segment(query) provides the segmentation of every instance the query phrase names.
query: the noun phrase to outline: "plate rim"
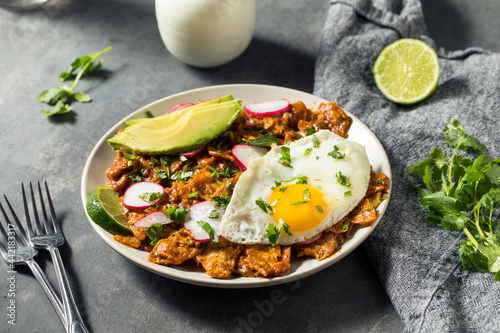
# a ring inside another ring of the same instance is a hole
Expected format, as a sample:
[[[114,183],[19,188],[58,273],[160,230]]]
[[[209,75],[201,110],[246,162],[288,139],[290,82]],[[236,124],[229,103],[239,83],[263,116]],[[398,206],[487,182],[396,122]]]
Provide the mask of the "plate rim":
[[[291,282],[305,277],[325,269],[344,258],[366,240],[380,222],[387,208],[392,191],[389,191],[387,198],[379,207],[377,219],[370,227],[360,228],[356,233],[367,229],[353,244],[349,243],[350,239],[344,243],[340,250],[330,257],[322,261],[316,261],[319,263],[311,268],[301,272],[293,272],[280,277],[257,278],[247,277],[235,277],[231,279],[218,279],[210,277],[204,272],[200,272],[203,278],[192,278],[183,276],[184,271],[171,266],[165,266],[153,263],[138,257],[129,255],[125,252],[132,249],[114,240],[109,238],[112,234],[106,231],[93,222],[86,211],[86,204],[89,194],[94,191],[87,188],[87,181],[92,160],[103,145],[107,145],[107,139],[116,134],[117,130],[124,127],[124,120],[136,118],[151,107],[182,96],[213,91],[236,89],[272,89],[289,94],[295,94],[307,96],[319,104],[329,101],[310,93],[290,88],[272,85],[239,83],[235,84],[214,85],[196,88],[169,95],[149,103],[130,113],[109,129],[97,142],[89,154],[82,172],[81,189],[81,198],[86,217],[92,228],[107,245],[124,257],[135,264],[149,271],[177,281],[203,286],[222,288],[252,288],[268,286]],[[387,154],[380,141],[370,129],[354,115],[344,109],[349,116],[353,118],[353,122],[360,126],[374,139],[374,143],[381,151],[384,168],[388,168],[384,172],[390,180],[392,186],[392,171]],[[351,245],[344,249],[345,244]],[[316,260],[311,257],[306,260]],[[293,261],[297,263],[297,257]],[[281,95],[275,98],[282,98]],[[139,250],[132,250],[143,252]]]

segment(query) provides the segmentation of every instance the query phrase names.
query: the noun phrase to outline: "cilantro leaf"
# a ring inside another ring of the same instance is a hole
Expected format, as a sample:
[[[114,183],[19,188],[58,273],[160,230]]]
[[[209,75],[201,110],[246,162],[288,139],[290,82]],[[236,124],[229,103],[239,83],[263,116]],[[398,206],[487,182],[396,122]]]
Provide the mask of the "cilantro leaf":
[[[283,165],[289,167],[291,167],[290,163],[291,163],[290,147],[282,146],[280,148],[282,157],[280,158],[278,162]]]
[[[244,138],[243,139],[244,142],[255,146],[262,146],[269,147],[273,144],[277,144],[278,143],[277,139],[272,132],[270,132],[258,138],[251,140]]]
[[[290,204],[293,205],[299,205],[304,204],[310,201],[311,199],[311,191],[310,193],[309,189],[307,189],[303,191],[303,200]]]
[[[151,246],[155,246],[158,241],[160,240],[161,234],[164,228],[164,225],[160,223],[154,223],[156,224],[152,224],[150,228],[145,232],[146,234],[149,238],[151,242],[150,243]]]
[[[190,210],[191,209],[180,208],[182,207],[176,208],[169,205],[165,213],[166,213],[169,218],[174,221],[178,225],[183,223],[186,217]]]
[[[69,105],[59,100],[51,110],[41,110],[41,114],[42,113],[47,116],[55,115],[56,114],[62,114],[70,112],[72,109],[73,108]]]
[[[334,150],[333,150],[326,155],[334,158],[335,159],[341,159],[345,158],[345,154],[340,153],[340,149],[335,145],[334,146]]]
[[[162,192],[147,192],[140,194],[138,197],[146,201],[154,201],[160,198],[164,195]]]
[[[281,227],[276,226],[275,224],[271,222],[271,223],[268,224],[266,231],[268,239],[272,246],[275,246],[277,242],[281,232]]]
[[[225,210],[230,202],[231,198],[231,196],[227,193],[223,196],[214,196],[211,198],[214,202],[214,205],[218,206],[222,209]]]
[[[197,221],[197,224],[201,226],[207,233],[210,239],[210,243],[217,243],[219,239],[218,235],[217,234],[213,228],[208,222],[203,221],[199,220],[201,221]]]
[[[341,185],[349,187],[351,186],[350,182],[348,177],[342,174],[340,171],[336,173],[336,181]]]

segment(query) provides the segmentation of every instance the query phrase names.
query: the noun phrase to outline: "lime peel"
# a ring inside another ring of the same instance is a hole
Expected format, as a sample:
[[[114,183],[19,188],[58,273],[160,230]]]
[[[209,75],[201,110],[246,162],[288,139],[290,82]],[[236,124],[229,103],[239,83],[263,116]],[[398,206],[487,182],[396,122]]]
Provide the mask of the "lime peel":
[[[89,216],[97,225],[110,232],[114,233],[127,234],[131,233],[128,222],[123,213],[118,194],[110,187],[106,186],[100,186],[91,194],[86,204],[86,209]]]
[[[404,104],[414,104],[424,100],[430,96],[436,88],[439,80],[440,70],[438,57],[435,51],[427,44],[417,39],[405,38],[396,41],[384,48],[377,58],[373,68],[374,78],[377,86],[384,96],[395,103]]]

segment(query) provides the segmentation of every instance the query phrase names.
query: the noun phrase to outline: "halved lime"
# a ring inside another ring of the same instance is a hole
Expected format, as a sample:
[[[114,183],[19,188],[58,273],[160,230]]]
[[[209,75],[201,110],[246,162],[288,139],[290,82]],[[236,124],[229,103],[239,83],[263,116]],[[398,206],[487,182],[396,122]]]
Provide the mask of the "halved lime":
[[[420,40],[405,38],[392,43],[383,49],[375,62],[373,71],[376,84],[382,93],[391,101],[402,104],[413,104],[422,101],[432,94],[436,88],[439,79],[440,69],[438,57],[435,51],[428,45]]]
[[[120,200],[118,195],[112,188],[105,186],[100,186],[91,194],[86,204],[86,209],[88,214],[95,223],[107,231],[114,233],[129,233],[131,232],[126,219],[123,214],[123,210],[120,204]]]

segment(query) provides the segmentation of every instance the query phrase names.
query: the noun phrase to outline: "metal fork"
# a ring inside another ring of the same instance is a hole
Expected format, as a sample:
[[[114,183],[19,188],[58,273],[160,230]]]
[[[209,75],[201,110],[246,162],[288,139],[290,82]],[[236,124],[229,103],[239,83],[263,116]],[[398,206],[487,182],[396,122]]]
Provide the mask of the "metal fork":
[[[5,229],[0,222],[0,231],[3,237],[0,237],[0,252],[2,256],[7,262],[12,271],[15,265],[24,264],[28,266],[40,284],[64,326],[66,326],[66,321],[64,313],[63,305],[44,273],[34,259],[38,253],[37,249],[33,248],[28,239],[26,233],[5,194],[4,197],[13,218],[12,223],[0,202],[0,209],[7,224]]]
[[[35,223],[31,220],[24,188],[24,184],[22,184],[22,193],[28,229],[28,233],[32,243],[36,248],[48,250],[50,253],[55,267],[62,298],[66,320],[66,331],[71,333],[84,332],[89,332],[85,326],[77,308],[58,248],[58,246],[64,244],[64,237],[58,223],[46,181],[45,186],[47,200],[50,211],[50,220],[44,204],[44,200],[40,184],[38,181],[38,188],[41,210],[44,222],[41,224],[37,209],[36,201],[32,185],[30,181],[30,187],[32,207]]]

